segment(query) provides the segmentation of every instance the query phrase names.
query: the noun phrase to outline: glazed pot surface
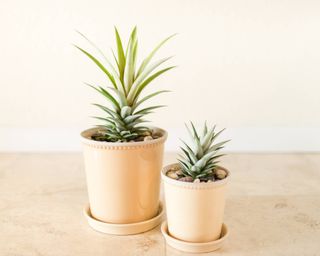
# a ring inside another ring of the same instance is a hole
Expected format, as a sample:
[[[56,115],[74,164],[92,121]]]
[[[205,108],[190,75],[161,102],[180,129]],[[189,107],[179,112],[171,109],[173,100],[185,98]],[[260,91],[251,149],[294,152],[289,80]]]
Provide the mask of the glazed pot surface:
[[[94,141],[89,139],[96,130],[95,128],[87,130],[82,133],[82,139],[89,200],[91,213],[93,217],[104,222],[115,223],[133,223],[143,221],[152,218],[157,215],[159,208],[159,198],[160,174],[163,158],[164,143],[167,137],[167,133],[162,129],[163,136],[155,140],[129,143],[118,143]]]
[[[209,183],[200,183],[184,182],[172,179],[166,176],[166,172],[175,164],[164,167],[161,174],[164,182],[164,187],[168,227],[169,234],[178,239],[189,242],[198,242],[200,243],[213,241],[220,238],[224,212],[225,202],[226,185],[229,179],[229,171],[227,176],[225,179]]]

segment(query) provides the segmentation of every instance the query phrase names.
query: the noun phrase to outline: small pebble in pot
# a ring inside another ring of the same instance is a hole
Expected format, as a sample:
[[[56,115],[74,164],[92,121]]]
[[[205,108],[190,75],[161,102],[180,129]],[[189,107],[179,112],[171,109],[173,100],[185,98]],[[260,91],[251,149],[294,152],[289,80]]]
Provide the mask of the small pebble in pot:
[[[181,170],[181,169],[180,165],[174,165],[169,169],[175,171]]]
[[[178,169],[176,172],[177,175],[183,175],[183,173],[181,169]]]
[[[145,136],[151,136],[152,134],[152,132],[150,131],[145,131],[140,135]]]
[[[152,134],[156,134],[157,133],[161,135],[162,135],[162,133],[161,129],[155,128],[153,130],[152,128],[152,132],[151,130]]]
[[[144,136],[144,141],[148,141],[153,140],[153,137],[151,136],[146,136],[145,138]]]
[[[170,170],[170,171],[167,172],[166,175],[171,178],[174,179],[178,179],[178,176],[175,171]]]
[[[158,138],[162,137],[162,133],[158,132],[153,132],[152,135],[153,138]]]
[[[217,179],[223,179],[227,176],[227,172],[225,170],[221,169],[217,169],[215,172],[215,175]]]
[[[195,183],[200,183],[200,179],[198,178],[193,181]]]
[[[193,182],[193,178],[189,176],[185,176],[187,177],[183,177],[179,178],[179,181],[189,182]]]
[[[209,179],[208,181],[207,179],[207,183],[211,183],[213,181]]]

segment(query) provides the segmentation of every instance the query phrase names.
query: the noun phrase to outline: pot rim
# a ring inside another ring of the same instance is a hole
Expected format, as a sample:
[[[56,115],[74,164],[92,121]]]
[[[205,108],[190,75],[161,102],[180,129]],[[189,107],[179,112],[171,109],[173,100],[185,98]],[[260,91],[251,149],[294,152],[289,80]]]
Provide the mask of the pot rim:
[[[154,146],[159,144],[163,144],[166,140],[168,136],[168,135],[167,131],[161,128],[151,126],[151,127],[148,128],[154,129],[158,129],[164,135],[159,138],[147,141],[129,142],[116,142],[96,141],[89,138],[95,131],[100,129],[96,127],[87,129],[81,132],[80,135],[81,142],[86,145],[95,147],[100,148],[120,149],[141,147]]]
[[[207,183],[208,182],[200,182],[198,183],[181,181],[173,179],[167,176],[166,173],[170,168],[174,166],[179,165],[179,163],[174,163],[166,166],[162,169],[161,174],[162,179],[165,183],[180,187],[191,189],[208,189],[218,187],[227,184],[230,178],[230,172],[226,168],[219,166],[219,168],[225,170],[227,173],[227,177],[221,180],[216,181]]]

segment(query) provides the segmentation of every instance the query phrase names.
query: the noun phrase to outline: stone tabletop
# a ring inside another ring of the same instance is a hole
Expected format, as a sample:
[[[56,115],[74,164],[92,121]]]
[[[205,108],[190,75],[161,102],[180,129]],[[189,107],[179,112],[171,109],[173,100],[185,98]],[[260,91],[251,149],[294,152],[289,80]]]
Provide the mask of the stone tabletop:
[[[109,255],[122,256],[136,256],[188,255],[167,246],[158,228],[142,234],[130,236],[112,236],[96,232],[88,226],[82,212],[87,199],[82,157],[80,153],[20,153],[0,153],[0,256],[67,256],[71,255],[82,256],[104,256]],[[202,255],[217,255],[240,256],[244,255],[261,256],[279,255],[300,256],[320,256],[320,154],[230,154],[224,158],[224,166],[231,171],[231,180],[229,185],[225,217],[225,222],[230,230],[230,235],[224,247],[219,251]],[[166,154],[165,163],[174,162],[175,154]]]

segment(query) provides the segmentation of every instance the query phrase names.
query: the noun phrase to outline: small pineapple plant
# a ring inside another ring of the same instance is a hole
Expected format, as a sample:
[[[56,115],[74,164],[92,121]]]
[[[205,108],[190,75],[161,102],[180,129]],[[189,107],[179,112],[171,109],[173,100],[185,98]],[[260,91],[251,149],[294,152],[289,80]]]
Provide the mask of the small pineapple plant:
[[[167,172],[167,176],[181,181],[192,182],[210,182],[222,179],[227,176],[227,172],[223,168],[219,166],[219,158],[225,155],[219,153],[220,151],[229,140],[223,141],[215,144],[216,139],[225,129],[216,132],[216,126],[208,129],[206,122],[205,122],[202,133],[198,132],[195,128],[194,124],[190,121],[191,129],[186,125],[192,143],[189,145],[182,140],[183,146],[179,148],[181,149],[183,154],[179,155],[181,159],[178,159],[179,165],[177,165]]]
[[[208,127],[206,123],[204,124],[203,131],[197,131],[192,121],[190,127],[186,126],[192,142],[188,144],[182,141],[183,145],[181,147],[182,153],[179,158],[177,163],[173,163],[166,166],[162,169],[161,176],[163,180],[167,220],[161,225],[161,230],[167,243],[174,248],[191,253],[202,253],[216,250],[221,247],[228,234],[227,226],[223,222],[224,211],[226,198],[226,190],[230,176],[230,172],[219,165],[220,159],[223,155],[220,151],[228,141],[216,142],[217,138],[225,129],[216,132],[216,126]]]
[[[114,59],[114,64],[110,61],[98,47],[84,35],[79,33],[83,37],[98,51],[103,59],[103,63],[87,51],[78,46],[74,46],[77,48],[96,64],[99,69],[105,74],[111,85],[109,87],[87,84],[103,96],[110,105],[92,104],[104,111],[105,116],[93,117],[103,122],[103,123],[96,126],[100,128],[96,132],[91,138],[98,141],[117,142],[130,142],[155,139],[161,137],[159,131],[150,129],[142,124],[146,122],[145,116],[153,112],[154,110],[165,106],[159,105],[144,107],[140,107],[148,100],[162,93],[168,92],[168,90],[159,90],[146,96],[142,97],[142,93],[149,84],[157,77],[174,68],[174,66],[168,66],[157,71],[157,68],[170,59],[171,57],[164,58],[151,63],[152,59],[161,46],[165,44],[173,35],[168,37],[159,43],[141,63],[138,67],[137,62],[138,44],[137,33],[136,26],[132,31],[127,45],[125,49],[117,28],[115,28],[115,34],[117,49],[116,48],[117,55],[112,51]]]

